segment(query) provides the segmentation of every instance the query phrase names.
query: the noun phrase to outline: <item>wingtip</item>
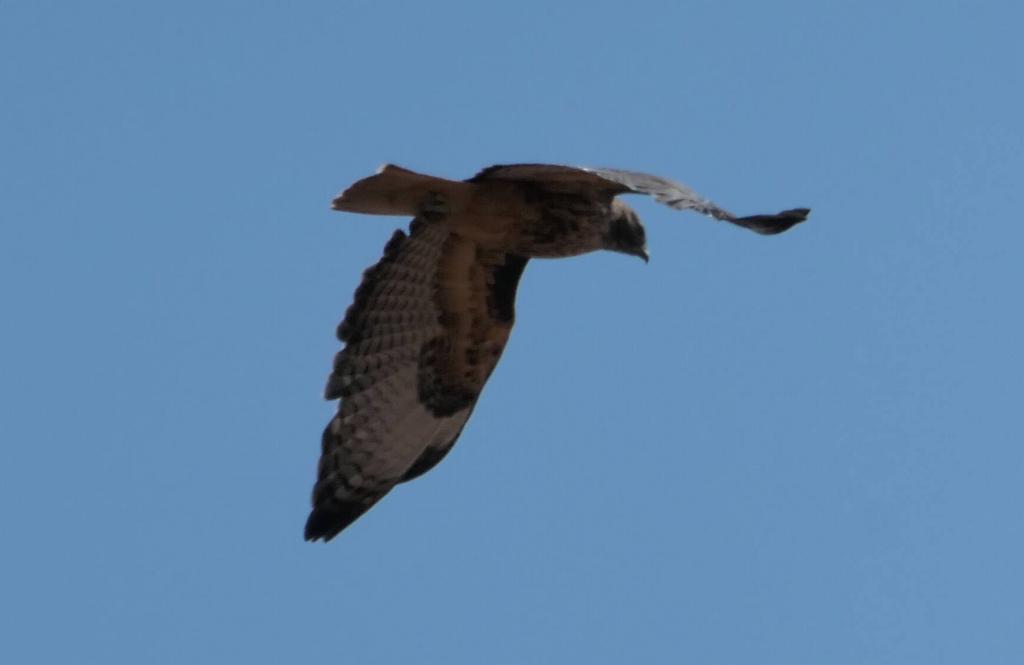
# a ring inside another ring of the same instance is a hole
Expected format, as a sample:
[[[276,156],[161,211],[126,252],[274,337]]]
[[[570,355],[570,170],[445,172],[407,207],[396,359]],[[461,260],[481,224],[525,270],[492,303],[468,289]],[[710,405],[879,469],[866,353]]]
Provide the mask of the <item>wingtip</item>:
[[[309,542],[320,540],[328,542],[349,526],[374,505],[376,498],[367,502],[361,501],[346,501],[339,503],[331,500],[326,505],[313,508],[307,520],[304,531],[304,539]]]
[[[763,235],[773,235],[781,233],[806,220],[811,212],[810,208],[796,208],[783,211],[774,215],[756,215],[738,218],[731,220],[735,223]]]
[[[345,526],[336,526],[339,522],[337,512],[320,509],[314,509],[310,514],[305,526],[304,533],[304,539],[308,542],[313,542],[321,540],[326,543],[335,537]]]

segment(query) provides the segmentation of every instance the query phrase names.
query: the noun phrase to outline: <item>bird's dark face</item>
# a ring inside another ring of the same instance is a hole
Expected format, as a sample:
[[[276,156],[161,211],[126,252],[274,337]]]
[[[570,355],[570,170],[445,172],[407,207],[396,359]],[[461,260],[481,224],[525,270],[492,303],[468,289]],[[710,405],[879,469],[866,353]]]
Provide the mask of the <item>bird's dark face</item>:
[[[649,259],[646,242],[646,235],[645,230],[637,215],[632,209],[625,205],[614,201],[608,229],[604,238],[604,249],[642,258],[646,263]]]

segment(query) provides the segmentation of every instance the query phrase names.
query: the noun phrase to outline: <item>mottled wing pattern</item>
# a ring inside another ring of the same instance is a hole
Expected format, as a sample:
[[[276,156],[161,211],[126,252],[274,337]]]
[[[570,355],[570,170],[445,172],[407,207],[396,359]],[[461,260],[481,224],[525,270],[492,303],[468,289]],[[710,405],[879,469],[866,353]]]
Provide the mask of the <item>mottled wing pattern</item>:
[[[780,233],[805,220],[810,211],[805,208],[791,209],[772,215],[758,215],[738,217],[709,200],[702,197],[688,186],[655,175],[619,169],[580,167],[534,164],[492,166],[478,173],[471,181],[498,179],[535,182],[560,189],[576,187],[583,191],[617,194],[636,193],[649,195],[659,202],[675,209],[690,210],[741,226],[765,235]]]
[[[337,335],[347,345],[336,357],[326,390],[327,399],[341,398],[339,410],[324,431],[312,512],[306,525],[306,538],[330,540],[399,483],[420,475],[438,463],[456,441],[504,347],[512,324],[515,289],[526,259],[481,251],[472,243],[450,232],[445,224],[416,219],[408,235],[398,230],[386,247],[382,260],[367,271]]]

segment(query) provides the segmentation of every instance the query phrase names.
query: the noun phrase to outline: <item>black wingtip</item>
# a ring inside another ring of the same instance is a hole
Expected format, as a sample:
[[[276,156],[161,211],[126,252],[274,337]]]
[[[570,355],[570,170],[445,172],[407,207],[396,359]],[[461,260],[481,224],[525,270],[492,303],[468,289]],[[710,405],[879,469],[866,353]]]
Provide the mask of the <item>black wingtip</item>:
[[[774,215],[756,215],[734,219],[734,223],[764,235],[772,235],[781,233],[806,220],[810,212],[809,208],[798,208],[783,211]]]
[[[310,542],[321,540],[328,542],[339,533],[341,529],[333,526],[336,520],[333,516],[329,515],[327,511],[315,509],[310,514],[305,525],[304,536],[305,540]]]
[[[339,506],[313,508],[305,525],[304,537],[306,541],[313,541],[322,540],[326,542],[331,540],[368,510],[372,506],[361,502],[347,502]]]

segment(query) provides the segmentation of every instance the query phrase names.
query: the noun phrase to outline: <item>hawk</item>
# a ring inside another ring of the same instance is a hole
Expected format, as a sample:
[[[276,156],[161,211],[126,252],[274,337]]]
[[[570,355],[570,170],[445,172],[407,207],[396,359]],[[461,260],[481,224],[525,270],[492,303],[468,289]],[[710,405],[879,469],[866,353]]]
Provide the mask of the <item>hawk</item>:
[[[568,257],[604,249],[648,259],[645,231],[636,213],[616,196],[631,193],[647,194],[671,208],[694,211],[767,235],[780,233],[805,220],[810,210],[798,208],[771,215],[737,217],[680,184],[656,176],[623,170],[532,164],[490,166],[464,182],[429,176],[389,164],[351,186],[332,202],[335,210],[369,214],[414,216],[408,234],[398,229],[387,243],[380,261],[366,271],[336,335],[345,346],[335,357],[325,391],[327,400],[340,399],[338,411],[324,430],[311,511],[305,529],[305,539],[330,541],[397,485],[426,473],[442,460],[455,444],[506,344],[514,321],[514,301],[519,280],[530,258]]]

